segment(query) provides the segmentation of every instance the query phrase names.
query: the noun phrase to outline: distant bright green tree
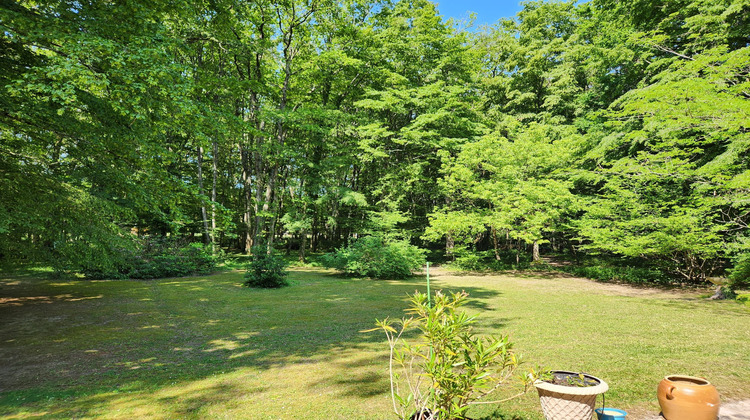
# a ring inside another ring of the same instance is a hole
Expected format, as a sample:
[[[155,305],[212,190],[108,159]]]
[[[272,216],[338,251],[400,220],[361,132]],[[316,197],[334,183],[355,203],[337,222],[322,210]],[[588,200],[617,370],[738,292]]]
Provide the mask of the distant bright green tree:
[[[580,136],[565,131],[556,133],[552,127],[536,124],[519,128],[511,134],[512,140],[491,135],[474,142],[465,144],[455,159],[448,158],[443,169],[445,176],[441,183],[447,196],[452,197],[451,203],[431,216],[432,223],[427,232],[428,239],[449,234],[467,243],[479,232],[489,229],[497,253],[497,233],[501,232],[532,246],[533,260],[539,260],[539,245],[547,241],[545,233],[554,232],[566,214],[575,210],[576,199],[570,191],[570,185],[564,178],[554,175],[555,171],[567,164]],[[447,221],[454,217],[460,226],[455,226]],[[467,217],[474,221],[466,224]]]
[[[362,98],[354,104],[358,109],[357,140],[356,151],[363,169],[360,178],[367,186],[368,201],[381,211],[405,213],[408,218],[400,227],[406,228],[412,237],[419,237],[427,223],[426,216],[440,200],[436,187],[440,172],[440,152],[454,153],[461,143],[481,133],[472,104],[476,96],[472,88],[474,71],[478,62],[466,43],[466,37],[441,20],[433,3],[425,0],[401,0],[391,8],[384,8],[374,21],[373,40],[376,46],[370,59],[377,67]]]
[[[750,63],[750,50],[746,48],[730,52],[723,46],[672,64],[670,70],[662,72],[655,83],[630,92],[614,104],[608,125],[611,130],[586,157],[596,162],[596,169],[589,172],[590,181],[602,185],[601,194],[593,198],[579,224],[582,236],[590,240],[588,248],[605,250],[628,256],[637,256],[666,260],[670,268],[690,280],[703,279],[715,266],[719,258],[735,252],[740,243],[739,238],[747,235],[750,169],[749,161],[750,143],[746,128],[750,122],[750,101],[746,94],[750,81],[746,76]]]

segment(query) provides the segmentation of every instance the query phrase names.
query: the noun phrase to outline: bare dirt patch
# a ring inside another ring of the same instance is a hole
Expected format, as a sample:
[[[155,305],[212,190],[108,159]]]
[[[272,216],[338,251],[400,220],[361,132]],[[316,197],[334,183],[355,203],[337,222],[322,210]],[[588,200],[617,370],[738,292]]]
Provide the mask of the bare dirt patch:
[[[720,409],[719,420],[750,420],[750,399],[746,400],[723,402]],[[639,420],[664,420],[664,417],[658,414],[628,413],[628,419]]]

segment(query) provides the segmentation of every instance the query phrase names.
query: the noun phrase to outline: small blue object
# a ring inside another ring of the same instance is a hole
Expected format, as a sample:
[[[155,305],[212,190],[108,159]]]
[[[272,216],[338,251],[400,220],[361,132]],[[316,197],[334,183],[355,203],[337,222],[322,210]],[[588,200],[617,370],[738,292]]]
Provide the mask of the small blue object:
[[[619,409],[612,408],[608,408],[597,408],[595,411],[597,415],[598,420],[625,420],[626,418],[627,412]]]

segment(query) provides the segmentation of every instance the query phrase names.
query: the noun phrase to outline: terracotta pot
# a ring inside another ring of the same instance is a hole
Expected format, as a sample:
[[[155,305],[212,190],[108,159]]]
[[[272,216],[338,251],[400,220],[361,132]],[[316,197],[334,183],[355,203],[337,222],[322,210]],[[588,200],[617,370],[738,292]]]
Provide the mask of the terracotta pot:
[[[543,413],[546,420],[591,420],[594,410],[596,396],[608,390],[608,385],[602,380],[590,375],[584,375],[586,379],[591,381],[595,384],[591,386],[567,386],[554,384],[538,380],[534,384],[538,392]],[[574,372],[564,371],[552,371],[553,374],[559,373],[565,375],[578,375]]]
[[[719,414],[720,400],[719,394],[714,386],[708,381],[702,378],[678,375],[671,375],[664,378],[660,383],[657,390],[657,397],[662,410],[662,414],[666,420],[716,420]]]

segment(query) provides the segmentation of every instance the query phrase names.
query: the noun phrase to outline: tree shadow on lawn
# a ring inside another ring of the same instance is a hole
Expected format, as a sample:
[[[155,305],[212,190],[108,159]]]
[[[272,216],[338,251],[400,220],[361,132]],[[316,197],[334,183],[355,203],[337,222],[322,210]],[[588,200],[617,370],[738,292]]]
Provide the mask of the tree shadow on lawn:
[[[249,394],[262,394],[268,387],[241,388],[234,384],[214,383],[212,384],[203,384],[199,387],[189,385],[165,390],[155,390],[151,393],[136,393],[124,392],[111,388],[90,389],[86,394],[71,394],[66,396],[50,392],[46,395],[40,395],[39,401],[46,403],[32,416],[36,418],[68,418],[110,416],[120,413],[135,418],[163,417],[166,412],[169,418],[190,418],[200,417],[200,411],[209,406],[231,405],[238,395],[247,398]],[[77,398],[73,407],[56,407],[48,405],[52,400],[66,398]],[[0,414],[11,414],[10,406],[0,406]]]
[[[506,414],[499,410],[498,410],[490,414],[479,418],[476,420],[524,420],[524,417],[514,414]]]
[[[372,351],[373,347],[387,349],[383,334],[362,334],[361,330],[372,328],[376,318],[402,317],[409,293],[426,288],[422,278],[403,281],[379,281],[336,277],[306,268],[292,273],[295,286],[276,290],[259,290],[240,287],[242,273],[226,273],[205,277],[148,281],[63,281],[5,277],[0,297],[13,300],[0,303],[0,356],[5,362],[0,371],[0,414],[7,415],[47,407],[51,417],[93,415],[107,402],[130,404],[145,403],[143,395],[127,397],[116,394],[123,390],[134,394],[199,382],[207,378],[248,367],[260,371],[316,361],[336,354],[337,349]],[[357,362],[372,368],[361,373],[356,364],[343,364],[339,379],[326,378],[347,395],[366,397],[387,392],[387,376],[377,379],[377,369],[387,369],[387,360],[375,358]],[[183,393],[166,402],[173,413],[191,413],[205,401],[222,401],[240,391],[222,388],[221,383],[194,390],[195,398]],[[480,288],[465,287],[471,298],[469,305],[480,310],[488,306],[483,301],[496,296],[497,292]],[[31,299],[40,296],[66,296],[58,299]]]
[[[310,384],[309,387],[314,391],[318,389],[333,386],[340,390],[338,396],[374,397],[390,393],[390,380],[388,372],[388,354],[385,352],[377,356],[368,356],[352,361],[340,361],[335,362],[345,374],[332,375]],[[504,413],[502,407],[481,417],[472,417],[478,420],[522,420],[525,418],[514,414]],[[395,370],[400,372],[401,368],[394,366]],[[521,387],[520,383],[514,385]]]
[[[342,396],[365,397],[374,397],[386,393],[390,388],[390,383],[387,374],[371,370],[367,371],[353,370],[350,374],[327,378],[321,380],[313,384],[310,388],[315,389],[332,385],[341,391],[337,394]]]

